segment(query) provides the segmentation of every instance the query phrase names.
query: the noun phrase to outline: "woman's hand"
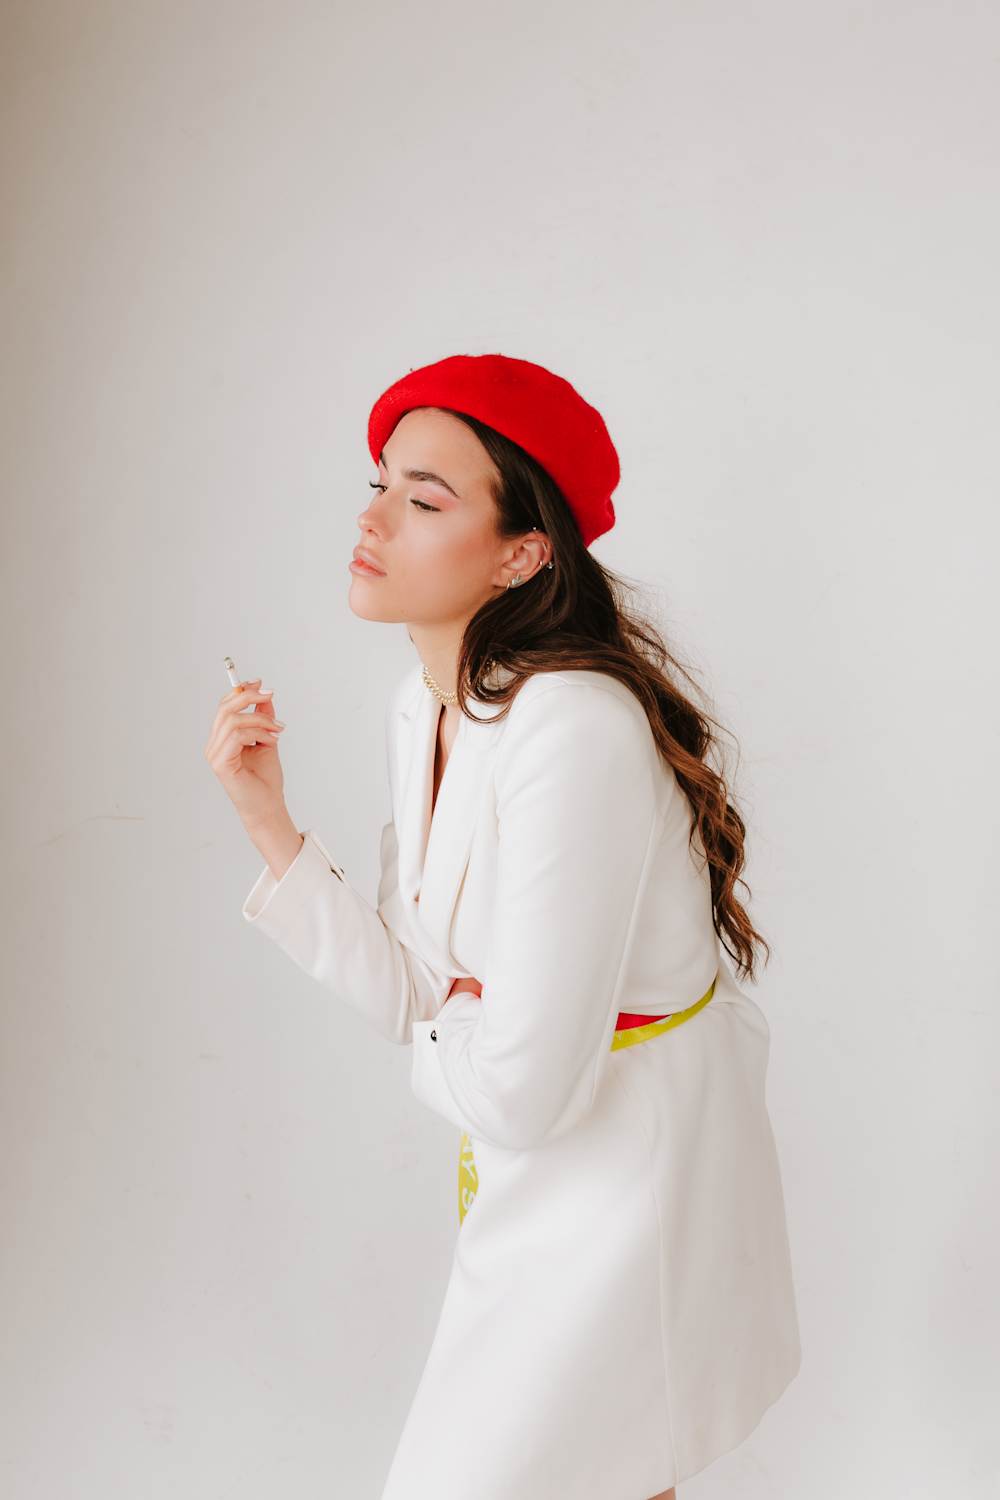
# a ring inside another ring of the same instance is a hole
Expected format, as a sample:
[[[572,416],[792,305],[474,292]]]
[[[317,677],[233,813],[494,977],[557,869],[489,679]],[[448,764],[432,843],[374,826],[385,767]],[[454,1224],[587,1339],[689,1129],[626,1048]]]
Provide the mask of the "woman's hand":
[[[454,995],[462,993],[471,993],[477,998],[481,998],[482,992],[482,984],[474,978],[455,978],[447,996],[448,1000]]]
[[[221,699],[204,754],[246,824],[267,820],[283,805],[283,775],[276,745],[285,726],[275,719],[271,691],[261,691],[259,681],[242,685]]]
[[[227,694],[221,701],[204,754],[239,813],[249,835],[264,857],[276,878],[280,880],[301,849],[302,839],[288,815],[283,796],[283,777],[277,747],[284,725],[275,719],[271,691],[261,691],[259,679]]]

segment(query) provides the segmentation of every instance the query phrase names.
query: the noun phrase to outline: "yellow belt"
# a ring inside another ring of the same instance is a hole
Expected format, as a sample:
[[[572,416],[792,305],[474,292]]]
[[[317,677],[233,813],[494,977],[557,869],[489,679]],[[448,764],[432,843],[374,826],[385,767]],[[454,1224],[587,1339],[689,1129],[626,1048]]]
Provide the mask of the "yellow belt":
[[[658,1036],[690,1019],[707,1005],[713,996],[716,982],[714,979],[705,995],[689,1008],[647,1025],[615,1031],[612,1043],[612,1051],[633,1045]]]
[[[645,1026],[616,1031],[613,1038],[611,1051],[615,1051],[656,1037],[692,1018],[709,1003],[714,994],[715,984],[714,979],[707,993],[693,1005],[685,1010]],[[473,1155],[473,1143],[463,1131],[460,1150],[459,1171],[459,1219],[461,1225],[476,1196],[478,1185],[478,1178]]]

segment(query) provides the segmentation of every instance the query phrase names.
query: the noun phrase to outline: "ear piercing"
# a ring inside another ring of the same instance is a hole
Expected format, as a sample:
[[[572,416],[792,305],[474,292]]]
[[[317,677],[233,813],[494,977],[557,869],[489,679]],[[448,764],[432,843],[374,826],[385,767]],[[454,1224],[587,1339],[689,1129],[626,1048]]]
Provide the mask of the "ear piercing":
[[[513,579],[509,580],[506,587],[508,589],[519,587],[527,580],[523,580],[519,572]],[[543,566],[548,570],[554,569],[554,560],[550,560]]]

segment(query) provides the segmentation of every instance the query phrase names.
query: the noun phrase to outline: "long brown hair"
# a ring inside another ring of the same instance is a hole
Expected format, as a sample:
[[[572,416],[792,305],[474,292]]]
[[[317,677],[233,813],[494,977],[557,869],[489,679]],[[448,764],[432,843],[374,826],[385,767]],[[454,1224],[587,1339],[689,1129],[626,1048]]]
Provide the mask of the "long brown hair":
[[[500,706],[505,714],[528,677],[540,672],[583,670],[602,673],[624,684],[642,703],[660,754],[671,767],[693,810],[691,838],[705,852],[710,876],[714,928],[741,977],[753,978],[769,951],[738,896],[745,859],[745,824],[733,804],[725,779],[719,725],[683,690],[698,691],[691,677],[669,651],[657,627],[637,610],[631,590],[587,551],[567,502],[552,478],[525,450],[473,417],[453,411],[480,439],[498,472],[495,494],[501,535],[515,536],[537,528],[547,534],[553,546],[553,567],[540,570],[523,589],[505,592],[482,607],[465,628],[458,666],[458,694],[464,712],[471,697]],[[491,662],[504,669],[500,683],[490,673]]]

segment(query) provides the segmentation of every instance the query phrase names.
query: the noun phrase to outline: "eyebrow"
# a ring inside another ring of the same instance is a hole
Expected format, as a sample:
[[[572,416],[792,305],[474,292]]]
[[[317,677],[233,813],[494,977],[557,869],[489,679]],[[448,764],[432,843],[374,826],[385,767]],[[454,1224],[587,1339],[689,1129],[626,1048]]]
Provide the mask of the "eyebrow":
[[[402,477],[412,482],[426,482],[435,484],[441,487],[458,499],[462,497],[440,476],[430,471],[411,469],[402,470]],[[383,451],[380,455],[380,462],[383,466],[387,467]]]
[[[453,488],[440,476],[430,471],[411,469],[402,470],[403,477],[412,482],[424,482],[436,484],[447,491],[456,498],[461,498]]]

